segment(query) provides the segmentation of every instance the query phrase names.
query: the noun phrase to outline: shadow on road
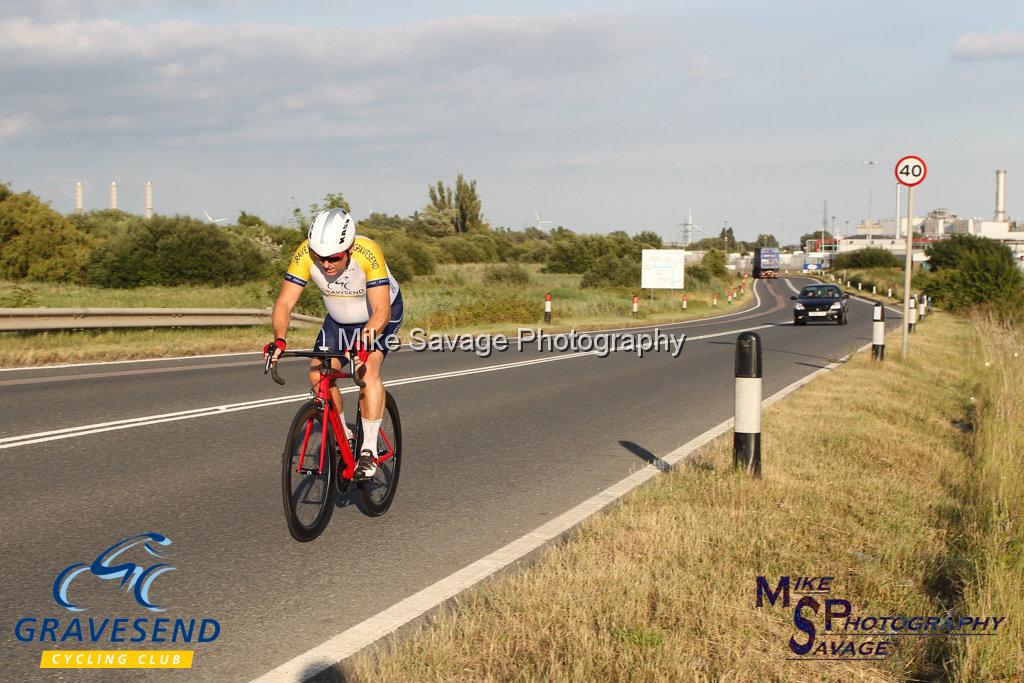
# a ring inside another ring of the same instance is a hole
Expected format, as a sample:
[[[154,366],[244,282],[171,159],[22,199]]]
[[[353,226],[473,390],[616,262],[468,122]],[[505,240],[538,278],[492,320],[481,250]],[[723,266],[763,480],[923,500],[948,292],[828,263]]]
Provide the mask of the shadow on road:
[[[763,352],[771,352],[823,360],[830,363],[836,360],[828,357],[827,357],[803,353],[768,347],[764,347]],[[717,341],[707,342],[707,343],[720,345],[735,346],[735,342]],[[814,367],[822,367],[820,366],[811,366]]]
[[[649,464],[654,464],[658,461],[658,457],[654,453],[631,441],[620,440],[619,442],[621,446]]]
[[[350,683],[359,679],[345,673],[343,663],[334,665],[318,672],[303,673],[299,678],[300,681],[311,683]]]

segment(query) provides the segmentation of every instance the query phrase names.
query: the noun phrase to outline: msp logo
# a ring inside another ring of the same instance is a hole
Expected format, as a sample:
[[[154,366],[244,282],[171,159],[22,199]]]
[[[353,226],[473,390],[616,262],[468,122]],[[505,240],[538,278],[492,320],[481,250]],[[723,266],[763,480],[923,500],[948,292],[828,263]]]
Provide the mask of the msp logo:
[[[833,596],[834,580],[833,576],[782,576],[776,581],[774,591],[767,577],[757,576],[755,590],[755,607],[774,606],[779,602],[783,608],[791,608],[791,592],[799,596],[792,608],[793,626],[799,633],[790,638],[787,644],[791,654],[787,659],[795,661],[879,661],[892,655],[900,638],[938,637],[996,636],[1006,617],[959,615],[889,615],[857,612],[850,600]]]
[[[22,643],[88,643],[92,646],[99,644],[143,643],[148,644],[209,643],[219,638],[222,629],[217,619],[206,617],[164,617],[99,615],[66,619],[29,616],[18,619],[13,629],[15,638]],[[167,548],[173,544],[169,537],[159,533],[145,532],[119,540],[102,551],[90,563],[76,562],[61,568],[49,589],[56,604],[73,614],[87,609],[78,605],[68,596],[71,589],[91,580],[117,582],[116,588],[135,598],[124,602],[126,608],[158,613],[166,611],[150,595],[157,578],[177,569],[167,562]],[[194,654],[193,650],[159,650],[71,650],[42,650],[40,668],[190,668]]]
[[[149,532],[130,537],[114,544],[99,554],[91,564],[79,563],[71,564],[59,573],[53,585],[52,594],[57,603],[70,611],[84,611],[68,600],[68,590],[72,581],[82,573],[88,571],[97,578],[108,581],[120,579],[119,588],[131,589],[138,604],[154,612],[163,612],[164,608],[152,604],[149,598],[149,590],[155,579],[165,572],[172,571],[176,568],[165,562],[156,562],[147,567],[131,562],[125,561],[112,565],[123,554],[140,544],[149,555],[158,558],[165,558],[154,545],[165,547],[173,544],[170,539],[161,534]]]

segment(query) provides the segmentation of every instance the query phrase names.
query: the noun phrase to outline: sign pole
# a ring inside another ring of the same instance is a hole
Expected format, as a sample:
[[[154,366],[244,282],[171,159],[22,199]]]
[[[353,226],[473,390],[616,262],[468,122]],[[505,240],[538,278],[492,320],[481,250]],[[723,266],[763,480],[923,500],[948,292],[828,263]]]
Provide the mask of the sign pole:
[[[905,251],[905,263],[902,332],[902,359],[906,360],[908,356],[908,347],[911,316],[910,305],[912,272],[913,246],[914,188],[923,181],[927,175],[927,167],[924,161],[919,156],[909,155],[903,157],[898,161],[894,170],[897,181],[908,188],[908,200]],[[897,196],[897,237],[899,230],[899,190]]]
[[[906,236],[906,249],[905,262],[903,316],[902,327],[902,359],[906,360],[908,356],[908,351],[910,312],[911,280],[912,274],[912,260],[913,230],[912,223],[914,208],[914,186],[909,186],[908,191],[908,214]]]

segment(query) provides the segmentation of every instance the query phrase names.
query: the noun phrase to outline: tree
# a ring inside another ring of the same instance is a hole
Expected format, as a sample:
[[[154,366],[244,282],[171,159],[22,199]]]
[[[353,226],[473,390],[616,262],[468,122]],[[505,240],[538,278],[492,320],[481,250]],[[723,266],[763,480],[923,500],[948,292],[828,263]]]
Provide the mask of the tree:
[[[445,186],[443,180],[438,180],[436,184],[428,187],[428,195],[430,203],[423,213],[427,213],[430,208],[434,209],[432,218],[446,217],[450,222],[450,232],[457,235],[472,232],[483,232],[489,229],[484,222],[481,210],[481,202],[476,189],[476,181],[467,181],[460,172],[457,176],[454,188]]]
[[[934,243],[927,250],[929,257],[929,264],[932,270],[937,271],[948,269],[957,269],[962,267],[969,255],[976,254],[984,261],[998,262],[1007,258],[1012,262],[1012,254],[1005,245],[994,240],[970,234],[953,234],[948,238]]]
[[[65,217],[52,209],[31,192],[12,193],[7,185],[0,183],[0,243],[3,247],[0,251],[0,277],[15,279],[25,278],[35,280],[62,280],[75,279],[89,251],[92,241]]]
[[[256,214],[249,214],[243,210],[240,213],[236,222],[239,225],[253,227],[268,227],[268,224]]]
[[[1024,274],[1017,266],[1012,253],[1007,245],[982,237],[964,234],[958,234],[936,243],[929,248],[930,264],[935,273],[925,281],[924,291],[943,305],[955,310],[982,305],[1006,317],[1019,316],[1024,309]]]
[[[778,241],[774,235],[763,233],[758,235],[755,245],[757,247],[779,247]]]
[[[335,208],[339,208],[350,213],[350,205],[340,192],[338,193],[327,193],[324,197],[322,205],[314,202],[310,204],[308,214],[303,212],[301,208],[296,204],[292,209],[292,217],[289,222],[294,227],[301,230],[308,228],[319,213],[324,210]]]
[[[818,230],[801,235],[799,242],[799,248],[803,250],[808,240],[817,240],[821,239],[823,234],[825,239],[832,239],[833,235],[829,231],[825,230],[824,232]]]
[[[643,248],[659,249],[663,247],[663,240],[661,236],[652,231],[643,231],[633,236],[633,241],[638,244]]]
[[[736,241],[732,227],[724,227],[721,231],[719,237],[722,240],[724,248],[729,251],[735,251],[736,247]]]
[[[705,272],[714,277],[724,277],[728,274],[726,254],[719,250],[715,249],[711,249],[705,253],[702,258],[701,265]]]
[[[886,249],[874,247],[867,247],[839,254],[833,259],[833,268],[897,268],[901,266],[901,261],[894,253]]]

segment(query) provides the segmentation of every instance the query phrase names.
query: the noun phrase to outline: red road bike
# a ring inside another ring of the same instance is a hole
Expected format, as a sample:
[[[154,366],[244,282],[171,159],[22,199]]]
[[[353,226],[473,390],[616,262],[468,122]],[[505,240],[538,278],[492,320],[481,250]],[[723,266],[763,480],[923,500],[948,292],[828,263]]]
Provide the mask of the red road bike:
[[[386,391],[385,408],[376,447],[377,470],[372,478],[354,480],[355,464],[354,450],[362,441],[361,415],[357,410],[355,430],[351,444],[344,436],[345,430],[330,394],[331,380],[351,378],[361,389],[366,386],[353,372],[334,371],[331,365],[331,359],[348,359],[350,354],[324,351],[284,351],[279,357],[302,357],[318,359],[320,377],[311,399],[299,408],[290,426],[282,461],[282,493],[289,532],[296,541],[307,542],[317,538],[327,526],[335,506],[335,494],[345,496],[354,482],[360,493],[363,512],[370,516],[380,516],[389,509],[397,489],[402,453],[401,425],[396,400]],[[270,363],[269,358],[264,368],[280,386],[286,382],[277,374],[277,363]],[[364,363],[368,354],[365,350],[358,350],[358,358]]]

